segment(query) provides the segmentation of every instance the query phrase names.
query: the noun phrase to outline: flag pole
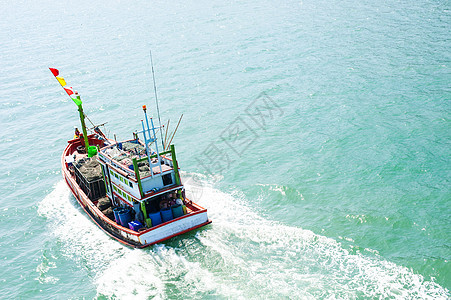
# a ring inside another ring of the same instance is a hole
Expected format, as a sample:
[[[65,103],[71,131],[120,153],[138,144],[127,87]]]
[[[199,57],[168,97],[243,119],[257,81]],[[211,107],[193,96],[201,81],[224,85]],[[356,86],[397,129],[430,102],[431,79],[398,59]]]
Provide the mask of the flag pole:
[[[180,117],[180,118],[172,136],[170,140],[166,146],[167,146],[167,149],[169,149],[169,145],[170,146],[173,139],[176,133],[178,128],[183,116],[183,113]]]
[[[56,79],[69,96],[74,102],[77,106],[78,108],[80,119],[82,127],[83,135],[85,146],[86,153],[88,153],[89,142],[88,140],[86,126],[84,121],[85,117],[82,106],[82,102],[80,97],[78,93],[79,92],[73,91],[72,87],[66,87],[66,83],[63,77],[59,77],[59,70],[58,70],[54,68],[49,68],[49,69],[55,77]]]
[[[152,54],[150,48],[150,53],[151,65],[153,80],[154,89],[156,105],[158,117],[159,122],[159,126],[161,129],[161,121],[160,117],[159,106],[157,96],[157,92],[155,78],[153,63]],[[162,131],[160,131],[161,139],[161,141],[163,149],[164,149],[163,136]]]
[[[82,126],[83,136],[85,145],[86,153],[88,153],[89,142],[88,139],[87,135],[87,131],[84,119],[85,119],[85,117],[82,106],[82,103],[79,95],[76,92],[76,96],[79,101],[80,99],[80,103],[79,105],[77,104],[80,117],[81,124]]]
[[[168,131],[170,122],[170,119],[168,119],[168,121],[166,129],[164,141],[163,145],[163,149],[164,151],[166,147],[167,135]]]

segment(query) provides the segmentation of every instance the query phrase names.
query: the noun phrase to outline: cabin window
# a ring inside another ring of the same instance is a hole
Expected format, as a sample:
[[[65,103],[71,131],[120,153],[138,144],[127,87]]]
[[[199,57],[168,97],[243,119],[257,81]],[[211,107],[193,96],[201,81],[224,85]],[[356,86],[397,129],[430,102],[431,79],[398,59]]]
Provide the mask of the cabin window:
[[[130,195],[127,195],[128,200],[131,201],[132,201]]]
[[[130,180],[129,185],[132,189],[133,187],[133,185],[131,181]]]
[[[172,183],[172,178],[171,174],[167,174],[162,176],[163,184],[164,186],[171,185]]]

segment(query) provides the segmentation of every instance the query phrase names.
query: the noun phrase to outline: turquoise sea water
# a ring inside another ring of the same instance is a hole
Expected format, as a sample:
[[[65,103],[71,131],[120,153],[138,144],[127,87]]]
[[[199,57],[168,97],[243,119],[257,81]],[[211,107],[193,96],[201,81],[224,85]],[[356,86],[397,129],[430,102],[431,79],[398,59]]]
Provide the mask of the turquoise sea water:
[[[0,119],[1,123],[0,140],[0,299],[71,299],[224,298],[363,299],[368,298],[449,299],[451,286],[450,99],[450,1],[285,1],[263,1],[195,1],[171,4],[160,1],[59,1],[5,1],[0,4]],[[77,111],[47,68],[58,67],[68,84],[80,92],[86,112],[95,123],[108,122],[106,132],[123,140],[140,127],[141,105],[146,103],[155,113],[149,53],[152,48],[162,120],[171,119],[172,129],[181,113],[184,117],[174,141],[188,194],[208,210],[213,223],[207,227],[144,250],[132,250],[107,237],[83,213],[61,179],[60,154],[78,122]]]

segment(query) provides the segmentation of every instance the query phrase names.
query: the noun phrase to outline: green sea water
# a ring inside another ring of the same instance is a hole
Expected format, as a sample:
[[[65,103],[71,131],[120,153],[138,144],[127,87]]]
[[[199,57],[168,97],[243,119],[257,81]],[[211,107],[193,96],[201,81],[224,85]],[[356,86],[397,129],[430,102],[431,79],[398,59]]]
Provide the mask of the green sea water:
[[[451,283],[450,102],[450,1],[271,1],[257,1],[191,1],[168,3],[161,1],[4,1],[0,3],[0,168],[0,299],[168,299],[191,298],[224,299],[449,299]],[[109,238],[86,217],[62,179],[59,158],[78,121],[77,109],[57,83],[47,67],[57,67],[68,84],[80,92],[89,118],[98,123],[107,122],[106,133],[119,139],[131,138],[131,132],[140,128],[141,105],[146,104],[156,118],[149,53],[152,49],[162,121],[170,119],[173,130],[180,115],[184,115],[174,141],[188,195],[208,210],[212,225],[143,250],[130,249]]]

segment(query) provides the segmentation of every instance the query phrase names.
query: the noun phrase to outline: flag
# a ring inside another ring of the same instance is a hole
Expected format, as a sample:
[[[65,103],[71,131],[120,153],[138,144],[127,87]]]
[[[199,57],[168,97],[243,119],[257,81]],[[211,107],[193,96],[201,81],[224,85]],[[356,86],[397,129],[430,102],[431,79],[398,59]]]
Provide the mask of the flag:
[[[64,89],[67,93],[72,99],[72,95],[74,94],[73,88],[71,87],[64,87]]]
[[[77,105],[79,105],[81,102],[81,100],[79,96],[77,91],[74,91],[72,87],[64,87],[64,89],[66,92]]]
[[[80,96],[78,96],[72,95],[71,97],[74,102],[77,106],[79,106],[83,103],[82,102],[80,98]]]
[[[54,68],[49,68],[52,73],[58,81],[65,91],[75,103],[78,107],[79,106],[82,104],[80,97],[76,91],[74,91],[72,87],[66,87],[66,83],[64,78],[58,76],[60,71]]]
[[[63,88],[66,86],[66,83],[63,77],[56,77],[56,78]]]
[[[53,68],[49,68],[52,73],[55,77],[59,75],[59,71],[57,69]]]

